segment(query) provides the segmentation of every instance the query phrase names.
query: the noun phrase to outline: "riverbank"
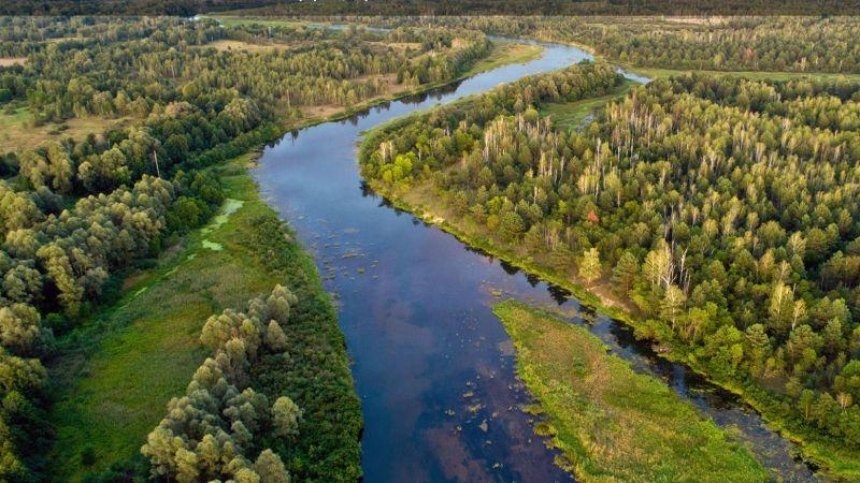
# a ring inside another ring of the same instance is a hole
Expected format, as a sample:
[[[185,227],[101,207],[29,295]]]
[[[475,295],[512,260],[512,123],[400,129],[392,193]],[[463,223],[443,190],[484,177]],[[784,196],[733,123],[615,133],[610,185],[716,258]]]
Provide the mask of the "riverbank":
[[[815,81],[827,81],[842,80],[854,82],[860,81],[860,74],[823,73],[813,72],[784,72],[762,71],[736,71],[728,70],[724,71],[708,70],[693,70],[671,69],[634,66],[618,63],[622,68],[639,75],[654,79],[671,77],[695,73],[718,77],[727,76],[744,77],[754,81],[770,80],[775,81],[787,81],[803,79]]]
[[[447,81],[426,84],[417,88],[401,90],[388,95],[375,97],[362,102],[333,114],[325,116],[313,116],[303,119],[299,125],[291,126],[285,129],[286,132],[295,131],[328,122],[348,119],[371,108],[412,96],[419,96],[440,88],[457,83],[469,78],[505,65],[526,63],[541,57],[543,50],[543,46],[504,41],[495,41],[488,56],[479,60],[471,67],[454,78]]]
[[[288,394],[305,412],[305,426],[297,443],[283,458],[293,477],[332,481],[353,481],[361,475],[359,442],[361,415],[351,376],[344,341],[330,297],[323,289],[314,262],[261,196],[248,168],[256,161],[257,153],[250,153],[207,169],[221,181],[228,200],[212,223],[183,237],[148,268],[131,273],[125,280],[119,301],[101,310],[84,328],[61,342],[65,349],[61,360],[54,365],[52,378],[60,382],[57,401],[50,415],[59,435],[52,451],[52,476],[59,481],[80,481],[91,474],[129,474],[145,472],[146,463],[139,454],[140,444],[163,416],[167,400],[182,393],[197,367],[206,355],[199,342],[200,330],[207,317],[226,308],[242,309],[249,299],[268,292],[278,283],[288,286],[301,300],[294,313],[305,314],[288,340],[305,340],[302,353],[310,346],[324,356],[321,363],[316,357],[288,370],[285,377],[266,377],[267,372],[282,374],[285,366],[258,369],[256,373],[263,378],[273,394]],[[522,62],[542,55],[539,47],[500,43],[491,55],[458,78],[465,78],[507,63]],[[326,118],[310,118],[285,128],[285,132],[352,115],[375,104],[388,101],[378,99]],[[399,97],[425,92],[439,86],[433,85],[414,91],[399,93]],[[311,391],[306,383],[294,384],[297,377],[316,380]],[[331,381],[331,387],[319,381]]]
[[[269,292],[278,282],[285,285],[300,298],[288,335],[290,341],[302,340],[303,346],[294,348],[300,355],[309,344],[326,358],[294,358],[291,379],[268,377],[263,386],[270,394],[289,394],[306,413],[301,438],[283,459],[291,473],[336,481],[338,475],[360,475],[359,448],[361,413],[352,382],[344,340],[339,330],[335,311],[312,261],[275,213],[261,198],[247,168],[255,156],[251,153],[211,169],[222,180],[228,200],[212,223],[189,234],[160,257],[153,268],[140,271],[125,279],[124,296],[74,337],[78,350],[64,355],[65,363],[56,365],[57,380],[68,381],[52,413],[58,436],[53,458],[55,479],[67,481],[82,481],[85,475],[103,472],[118,462],[120,470],[142,466],[138,452],[146,436],[164,415],[166,401],[182,393],[197,367],[207,355],[199,341],[200,330],[207,317],[226,308],[242,309],[249,298]],[[295,384],[295,373],[318,381],[318,391],[305,391]],[[259,375],[275,368],[257,368]]]
[[[699,415],[691,404],[682,400],[661,381],[651,376],[635,373],[627,362],[606,352],[606,346],[585,328],[566,323],[546,313],[514,301],[507,301],[494,306],[494,313],[500,318],[515,347],[517,373],[537,400],[546,420],[537,424],[537,431],[552,437],[553,445],[562,451],[567,460],[559,463],[571,469],[579,481],[768,481],[768,475],[746,447],[729,437],[710,420]]]
[[[568,291],[583,304],[633,328],[641,337],[654,338],[653,329],[636,317],[637,309],[630,301],[615,294],[608,273],[589,284],[579,278],[573,269],[578,263],[574,254],[532,253],[521,245],[514,246],[500,242],[482,226],[457,216],[450,210],[451,202],[442,194],[438,193],[428,184],[412,186],[409,190],[393,192],[380,183],[368,180],[369,187],[389,201],[392,205],[442,229],[470,247],[476,248]],[[790,441],[797,443],[804,459],[817,469],[819,475],[839,481],[857,481],[860,477],[860,455],[839,447],[838,443],[821,439],[780,416],[782,402],[755,388],[740,386],[734,381],[719,379],[683,345],[674,339],[662,339],[654,341],[671,350],[659,352],[658,356],[674,362],[683,364],[712,383],[738,396],[761,415],[771,429]]]

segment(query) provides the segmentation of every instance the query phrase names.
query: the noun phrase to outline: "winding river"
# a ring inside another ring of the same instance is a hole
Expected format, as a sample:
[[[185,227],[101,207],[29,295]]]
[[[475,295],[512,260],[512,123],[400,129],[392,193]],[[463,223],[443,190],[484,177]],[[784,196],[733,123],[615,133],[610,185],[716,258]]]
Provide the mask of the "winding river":
[[[554,451],[546,448],[544,440],[533,435],[533,418],[519,408],[531,400],[516,376],[510,340],[491,311],[492,304],[508,296],[539,305],[560,306],[578,314],[580,304],[562,291],[491,257],[470,249],[444,232],[392,207],[363,187],[356,159],[361,132],[393,118],[477,93],[524,76],[554,70],[591,57],[586,52],[569,46],[545,45],[541,58],[524,64],[504,66],[428,94],[376,107],[347,120],[324,123],[286,136],[276,145],[265,150],[254,173],[266,200],[288,221],[315,259],[327,288],[337,299],[341,327],[346,337],[365,420],[362,445],[365,482],[433,481],[571,481],[571,477],[553,465]],[[637,344],[627,328],[583,307],[592,329],[619,355],[632,361],[637,370],[654,373],[722,426],[734,426],[764,464],[787,481],[815,480],[809,468],[791,458],[792,446],[764,427],[760,417],[735,398],[673,364],[658,359],[646,345]],[[585,323],[578,315],[571,322]]]

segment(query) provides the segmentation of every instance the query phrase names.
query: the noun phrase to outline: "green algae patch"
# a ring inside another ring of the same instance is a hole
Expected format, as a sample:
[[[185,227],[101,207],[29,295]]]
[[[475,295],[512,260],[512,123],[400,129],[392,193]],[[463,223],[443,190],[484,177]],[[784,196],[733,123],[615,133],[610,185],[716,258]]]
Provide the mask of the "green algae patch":
[[[220,251],[224,249],[223,245],[219,243],[214,242],[205,239],[201,241],[203,248],[206,248],[215,251]]]
[[[208,225],[200,230],[202,234],[208,234],[224,225],[234,213],[240,209],[244,205],[245,201],[234,199],[228,199],[224,201],[218,215],[216,215]]]

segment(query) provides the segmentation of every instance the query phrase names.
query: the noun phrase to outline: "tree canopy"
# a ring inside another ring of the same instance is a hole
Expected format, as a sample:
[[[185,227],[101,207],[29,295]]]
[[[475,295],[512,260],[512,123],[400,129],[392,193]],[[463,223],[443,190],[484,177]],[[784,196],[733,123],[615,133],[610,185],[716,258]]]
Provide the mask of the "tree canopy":
[[[396,196],[417,187],[428,188],[463,222],[503,246],[518,246],[562,271],[573,265],[588,284],[611,268],[614,289],[637,307],[640,335],[676,344],[719,380],[739,382],[769,395],[780,413],[821,435],[860,449],[860,408],[853,375],[860,352],[860,292],[858,285],[860,226],[857,222],[860,155],[858,133],[859,85],[843,81],[756,82],[740,78],[691,75],[651,82],[599,111],[596,118],[574,130],[558,129],[536,109],[549,102],[599,95],[617,81],[609,67],[596,63],[528,79],[461,104],[406,119],[370,136],[361,151],[362,170],[375,188]]]

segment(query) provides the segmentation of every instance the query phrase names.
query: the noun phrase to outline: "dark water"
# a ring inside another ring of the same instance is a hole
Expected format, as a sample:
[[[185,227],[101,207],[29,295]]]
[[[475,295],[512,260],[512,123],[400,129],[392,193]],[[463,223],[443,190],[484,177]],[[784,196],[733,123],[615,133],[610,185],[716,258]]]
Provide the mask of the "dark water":
[[[517,407],[530,399],[515,377],[510,341],[491,310],[492,303],[509,296],[540,305],[560,305],[574,314],[580,305],[564,292],[469,248],[443,232],[393,208],[362,187],[356,156],[361,132],[389,119],[488,89],[527,75],[557,69],[589,57],[583,50],[562,46],[546,46],[542,58],[523,65],[506,66],[474,77],[437,92],[380,106],[346,121],[325,123],[287,136],[277,145],[266,149],[254,174],[266,198],[291,224],[307,248],[312,251],[328,290],[335,294],[365,418],[362,446],[365,482],[434,481],[571,481],[571,477],[553,465],[554,452],[532,433],[532,418]],[[624,327],[598,315],[591,327],[619,354],[633,361],[638,370],[656,373],[720,424],[738,426],[767,465],[777,468],[784,479],[811,480],[810,471],[792,460],[789,445],[763,427],[760,418],[737,401],[684,371],[683,367],[658,361],[646,346],[638,345]]]

